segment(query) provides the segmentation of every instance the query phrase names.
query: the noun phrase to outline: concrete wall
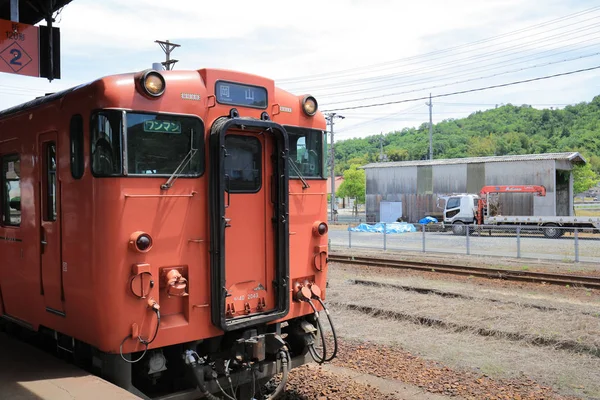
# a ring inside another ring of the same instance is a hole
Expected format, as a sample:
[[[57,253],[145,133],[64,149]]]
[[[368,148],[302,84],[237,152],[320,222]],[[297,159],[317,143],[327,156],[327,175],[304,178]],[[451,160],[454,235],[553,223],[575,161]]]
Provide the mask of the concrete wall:
[[[374,222],[379,221],[379,201],[403,201],[402,219],[409,222],[415,222],[427,215],[441,216],[441,210],[437,208],[438,198],[456,193],[478,193],[483,185],[522,185],[533,184],[546,186],[547,194],[544,198],[528,194],[500,194],[501,211],[503,215],[521,215],[550,216],[557,215],[556,164],[554,160],[498,162],[483,164],[463,164],[382,168],[366,168],[367,187],[366,200],[367,221]],[[565,212],[564,203],[567,197],[572,197],[572,178],[565,194],[565,185],[561,183],[561,213]],[[560,168],[571,168],[571,163],[563,162]]]

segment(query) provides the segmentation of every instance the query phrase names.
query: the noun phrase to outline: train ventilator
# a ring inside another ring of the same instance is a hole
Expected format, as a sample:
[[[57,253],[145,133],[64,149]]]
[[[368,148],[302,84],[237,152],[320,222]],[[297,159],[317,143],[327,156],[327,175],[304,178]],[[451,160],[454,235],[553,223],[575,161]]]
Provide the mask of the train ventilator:
[[[247,398],[275,398],[283,393],[289,370],[312,360],[321,363],[333,360],[337,352],[337,337],[324,303],[328,270],[326,170],[326,123],[314,96],[294,95],[276,87],[271,79],[227,70],[203,69],[188,71],[144,71],[104,77],[0,112],[0,161],[2,168],[0,194],[0,321],[32,332],[53,342],[55,350],[82,367],[146,399]],[[325,332],[318,312],[324,311],[331,329]]]

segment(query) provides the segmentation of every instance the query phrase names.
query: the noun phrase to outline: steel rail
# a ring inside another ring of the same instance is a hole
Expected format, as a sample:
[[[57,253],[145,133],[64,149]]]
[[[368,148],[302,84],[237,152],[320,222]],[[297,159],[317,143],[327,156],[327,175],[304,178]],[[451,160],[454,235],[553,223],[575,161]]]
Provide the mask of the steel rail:
[[[400,260],[366,257],[360,257],[348,255],[336,254],[330,254],[328,258],[328,262],[336,262],[348,264],[361,265],[399,269],[409,269],[427,272],[444,273],[459,275],[463,275],[487,278],[550,284],[566,286],[566,285],[596,289],[600,289],[600,277],[582,276],[576,275],[523,271],[504,269],[477,267],[461,265],[442,264],[426,262]]]

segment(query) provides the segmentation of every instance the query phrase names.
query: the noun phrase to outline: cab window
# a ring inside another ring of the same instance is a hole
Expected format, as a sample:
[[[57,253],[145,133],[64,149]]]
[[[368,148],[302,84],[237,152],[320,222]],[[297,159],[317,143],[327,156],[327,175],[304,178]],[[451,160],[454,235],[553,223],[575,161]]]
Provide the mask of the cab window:
[[[447,203],[446,208],[449,209],[460,207],[460,198],[458,197],[452,197],[454,198],[450,198]]]
[[[91,136],[92,170],[95,176],[169,176],[176,172],[180,176],[200,176],[204,169],[204,127],[200,118],[177,115],[109,110],[104,110],[93,114],[92,119]]]
[[[285,128],[288,133],[290,154],[290,161],[293,162],[296,168],[289,168],[289,174],[291,179],[298,178],[300,173],[304,178],[323,178],[324,160],[324,156],[323,131],[297,127],[286,126]]]

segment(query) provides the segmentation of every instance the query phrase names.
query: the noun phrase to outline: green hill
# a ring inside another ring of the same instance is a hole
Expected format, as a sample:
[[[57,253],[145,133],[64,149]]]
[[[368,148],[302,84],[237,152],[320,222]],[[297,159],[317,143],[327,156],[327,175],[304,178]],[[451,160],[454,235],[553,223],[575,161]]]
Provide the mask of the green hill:
[[[465,118],[445,120],[433,125],[433,154],[435,159],[501,155],[527,154],[572,151],[580,152],[590,164],[585,169],[588,174],[593,170],[595,180],[600,172],[600,96],[596,96],[591,102],[568,106],[559,110],[538,110],[528,105],[516,106],[510,104],[485,111],[478,111]],[[424,123],[418,128],[407,128],[383,135],[383,147],[389,161],[419,160],[428,158],[429,140],[428,124]],[[338,141],[335,148],[336,174],[340,175],[353,164],[362,165],[379,160],[381,135],[377,134],[363,138]]]

